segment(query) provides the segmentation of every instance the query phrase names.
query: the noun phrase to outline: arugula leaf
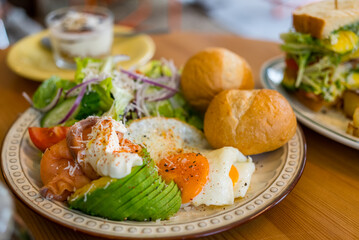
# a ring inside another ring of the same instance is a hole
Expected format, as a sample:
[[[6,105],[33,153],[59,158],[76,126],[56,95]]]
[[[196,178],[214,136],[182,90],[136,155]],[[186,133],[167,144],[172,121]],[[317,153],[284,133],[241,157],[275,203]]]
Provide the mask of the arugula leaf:
[[[52,76],[52,77],[44,81],[39,87],[36,91],[33,96],[33,103],[34,107],[39,108],[43,108],[47,106],[53,100],[56,95],[58,91],[58,89],[63,88],[63,92],[61,97],[59,101],[59,104],[63,99],[64,95],[64,91],[68,90],[75,86],[76,85],[74,82],[67,80],[62,79],[56,76]]]

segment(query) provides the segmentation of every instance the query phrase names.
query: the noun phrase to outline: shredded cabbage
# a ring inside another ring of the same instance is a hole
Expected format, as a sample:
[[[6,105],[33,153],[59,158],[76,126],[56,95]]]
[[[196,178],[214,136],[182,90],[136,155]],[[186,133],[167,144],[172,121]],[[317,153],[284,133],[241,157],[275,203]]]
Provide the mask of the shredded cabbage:
[[[311,37],[309,34],[305,34],[293,32],[288,32],[290,33],[281,34],[281,39],[285,42],[280,46],[287,54],[287,58],[294,59],[297,64],[298,69],[294,85],[294,89],[302,89],[320,96],[327,102],[333,102],[342,95],[347,86],[348,76],[351,70],[352,66],[344,63],[351,52],[348,52],[344,54],[332,51],[329,46],[331,38],[322,40]],[[355,47],[352,51],[357,51]],[[333,32],[333,34],[337,34],[337,32]]]

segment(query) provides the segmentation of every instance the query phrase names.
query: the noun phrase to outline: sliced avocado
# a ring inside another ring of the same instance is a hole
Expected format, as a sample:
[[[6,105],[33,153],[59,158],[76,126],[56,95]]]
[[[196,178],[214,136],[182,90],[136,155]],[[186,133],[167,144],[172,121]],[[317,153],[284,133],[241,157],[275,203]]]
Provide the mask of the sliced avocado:
[[[169,194],[166,195],[162,201],[160,199],[162,206],[158,204],[156,207],[157,208],[153,208],[149,207],[149,209],[145,211],[148,212],[148,215],[151,216],[151,220],[163,219],[161,220],[163,220],[168,218],[167,211],[168,213],[170,209],[173,204],[174,201],[178,201],[179,206],[181,205],[181,193],[179,189],[175,183],[174,186]],[[179,208],[176,210],[177,212]]]
[[[143,176],[148,176],[145,171],[144,166],[143,168],[142,168],[135,174],[130,177],[127,181],[118,183],[119,184],[110,184],[107,189],[103,189],[103,191],[97,193],[92,195],[91,198],[91,204],[86,204],[88,205],[87,210],[89,214],[93,215],[97,215],[98,211],[102,211],[100,210],[104,207],[103,203],[103,200],[107,198],[111,198],[111,195],[116,194],[126,195],[130,190],[131,192],[131,187],[129,187],[132,181],[136,181],[137,182],[135,179],[138,174],[143,174]],[[109,202],[109,203],[103,212],[104,215],[108,212],[105,210],[109,210],[113,207],[115,207],[121,204],[122,203]]]
[[[114,219],[113,210],[120,207],[141,192],[145,190],[158,178],[157,170],[155,170],[155,165],[152,160],[149,164],[141,167],[137,167],[127,177],[120,179],[112,179],[105,177],[95,180],[89,184],[78,190],[72,195],[68,202],[71,208],[78,209],[89,214]],[[106,204],[103,203],[106,198]]]
[[[85,212],[92,215],[92,209],[96,209],[96,212],[103,207],[102,200],[110,195],[117,194],[123,195],[122,196],[132,189],[134,185],[136,185],[142,181],[149,176],[154,169],[154,163],[149,163],[151,164],[140,166],[134,167],[129,175],[121,179],[112,179],[109,185],[105,188],[108,183],[110,178],[106,177],[103,177],[90,183],[79,189],[71,196],[68,202],[71,208],[80,209]],[[140,175],[138,179],[134,176]],[[90,202],[86,201],[91,198]],[[109,204],[112,205],[111,201]]]
[[[103,177],[99,179],[95,180],[90,183],[79,189],[73,194],[71,196],[68,202],[71,208],[76,208],[74,209],[80,208],[84,211],[90,214],[91,209],[95,207],[102,202],[104,197],[106,197],[110,194],[115,190],[120,188],[124,185],[134,176],[140,171],[144,169],[145,166],[137,166],[132,169],[131,173],[125,177],[121,179],[115,179],[107,177]],[[90,198],[90,204],[86,199]]]
[[[171,201],[176,195],[178,191],[178,189],[177,185],[173,182],[171,182],[164,191],[163,190],[161,194],[159,194],[159,198],[158,202],[155,198],[153,201],[153,204],[145,206],[147,207],[138,212],[142,213],[142,215],[149,216],[149,220],[156,220],[160,218],[163,219],[166,217],[161,213],[167,212],[168,208],[169,208],[169,204]],[[169,191],[167,190],[170,189]]]
[[[116,210],[117,216],[121,215],[125,218],[122,219],[134,220],[132,216],[132,214],[136,212],[138,208],[145,204],[149,204],[150,203],[148,197],[150,194],[153,198],[153,193],[156,194],[157,190],[163,181],[157,175],[157,179],[148,187],[145,190],[138,194],[125,204]]]
[[[156,188],[156,189],[142,199],[134,206],[131,208],[133,209],[131,213],[131,220],[142,221],[150,220],[149,219],[149,215],[140,216],[141,210],[143,208],[145,208],[150,205],[150,206],[157,203],[156,202],[154,199],[158,196],[166,189],[166,185],[164,181],[159,176],[160,183]]]
[[[82,204],[87,202],[87,197],[98,191],[102,191],[105,189],[106,185],[112,183],[116,181],[116,179],[112,179],[108,177],[102,177],[102,178],[95,180],[79,189],[73,194],[72,194],[68,200],[68,202],[71,208],[77,208],[84,207],[86,207],[81,205],[84,205]]]
[[[178,211],[181,201],[180,192],[176,184],[172,182],[167,186],[158,173],[154,161],[150,159],[147,151],[143,152],[144,165],[133,168],[131,174],[121,179],[112,179],[108,177],[103,177],[88,184],[82,188],[77,190],[70,198],[68,202],[71,208],[79,210],[91,215],[98,216],[114,220],[122,220],[127,219],[140,221],[160,219],[167,219],[169,216]]]
[[[139,153],[143,159],[143,163],[145,164],[136,174],[132,174],[133,170],[131,172],[132,177],[126,181],[121,182],[121,184],[110,188],[106,191],[106,195],[99,194],[97,198],[97,204],[89,207],[89,210],[94,210],[99,213],[103,208],[103,214],[107,214],[108,211],[110,215],[112,209],[108,206],[102,204],[104,197],[111,199],[111,196],[124,196],[117,203],[118,198],[113,200],[116,201],[109,204],[115,208],[120,207],[120,203],[124,203],[129,200],[124,197],[130,190],[134,188],[152,174],[155,169],[155,163],[151,159],[149,154],[144,147],[140,153]]]
[[[179,189],[177,188],[178,191],[177,192],[173,199],[168,203],[169,207],[168,206],[167,211],[162,212],[160,217],[163,220],[167,219],[179,210],[181,206],[182,201],[181,200],[181,193]]]
[[[143,178],[133,180],[131,179],[139,173],[144,179],[150,175],[150,173],[154,171],[155,164],[150,158],[149,154],[144,147],[140,153],[139,153],[143,159],[143,165],[139,166],[133,167],[131,173],[125,177],[121,179],[112,179],[105,177],[95,180],[81,188],[76,191],[70,198],[68,202],[71,208],[80,209],[85,212],[92,215],[96,215],[97,209],[105,206],[102,203],[103,199],[108,197],[113,194],[116,193],[123,195],[127,193],[131,188],[135,184]],[[86,202],[89,196],[91,199],[91,203]]]
[[[103,202],[93,210],[96,211],[96,215],[100,214],[104,217],[109,218],[113,215],[113,210],[119,207],[130,199],[128,196],[126,198],[127,193],[129,193],[133,190],[136,190],[131,194],[135,194],[145,189],[141,186],[147,187],[156,179],[152,177],[148,181],[144,181],[152,175],[155,170],[154,167],[154,163],[153,161],[148,165],[144,166],[130,181],[128,181],[119,188],[112,191],[107,191],[108,200],[108,204],[103,204]],[[107,199],[102,196],[98,196],[104,199]],[[138,187],[143,181],[144,183],[139,187]]]
[[[153,216],[159,211],[157,210],[167,206],[167,203],[173,198],[177,191],[172,189],[176,188],[176,184],[172,181],[169,185],[165,187],[163,191],[160,192],[156,197],[152,199],[152,204],[147,204],[142,206],[137,212],[133,214],[133,218],[136,219],[146,219],[147,216]],[[155,220],[157,219],[153,219],[151,220]],[[147,219],[150,220],[152,219]]]
[[[112,200],[113,205],[111,209],[107,208],[101,211],[101,214],[106,214],[107,217],[111,219],[118,220],[124,220],[128,217],[126,214],[127,207],[130,206],[130,207],[136,203],[138,199],[138,196],[143,196],[144,192],[146,194],[152,191],[152,187],[156,188],[155,187],[153,183],[158,179],[158,175],[156,171],[155,172],[142,181],[134,187],[126,194],[122,195],[123,196],[118,198],[113,201]]]

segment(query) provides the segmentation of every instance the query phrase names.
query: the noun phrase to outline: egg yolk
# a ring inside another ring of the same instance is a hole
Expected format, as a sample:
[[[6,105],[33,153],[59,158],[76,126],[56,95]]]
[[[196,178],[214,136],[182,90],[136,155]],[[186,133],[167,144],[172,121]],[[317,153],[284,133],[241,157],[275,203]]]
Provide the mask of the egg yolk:
[[[198,153],[182,153],[184,154],[173,155],[161,160],[158,165],[159,173],[166,182],[167,184],[172,180],[177,184],[181,191],[182,199],[182,203],[187,203],[191,201],[196,196],[201,192],[208,179],[209,169],[209,164],[207,158],[202,155]]]
[[[233,183],[233,187],[234,187],[236,183],[237,183],[239,178],[239,174],[237,169],[233,164],[230,170],[229,175],[229,176],[231,179]]]

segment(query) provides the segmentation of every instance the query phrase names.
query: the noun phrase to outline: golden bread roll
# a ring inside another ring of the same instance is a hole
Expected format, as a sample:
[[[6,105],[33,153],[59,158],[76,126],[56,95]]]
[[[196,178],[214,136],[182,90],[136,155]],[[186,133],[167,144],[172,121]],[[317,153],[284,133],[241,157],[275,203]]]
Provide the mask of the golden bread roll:
[[[189,103],[197,109],[203,112],[205,111],[213,97],[223,90],[232,89],[253,89],[254,85],[253,77],[251,69],[246,60],[234,53],[224,48],[208,48],[192,56],[187,62],[184,67],[181,78],[181,86],[184,96]]]
[[[226,90],[215,96],[211,102],[205,114],[204,125],[204,129],[205,135],[209,143],[215,148],[220,148],[226,146],[231,146],[240,150],[243,154],[248,155],[257,154],[277,149],[283,145],[292,138],[296,131],[297,122],[293,111],[287,100],[277,91],[264,89],[260,90]]]

